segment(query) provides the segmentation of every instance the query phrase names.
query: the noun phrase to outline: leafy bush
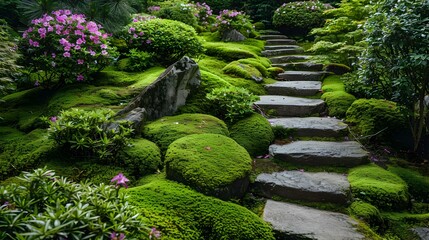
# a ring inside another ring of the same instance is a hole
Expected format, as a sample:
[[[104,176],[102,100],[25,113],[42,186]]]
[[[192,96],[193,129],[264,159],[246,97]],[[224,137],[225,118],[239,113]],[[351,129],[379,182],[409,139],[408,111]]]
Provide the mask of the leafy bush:
[[[213,89],[211,93],[207,94],[206,97],[211,103],[213,114],[226,121],[233,123],[244,118],[248,116],[254,112],[253,107],[253,103],[259,100],[259,97],[249,93],[246,89],[237,87],[230,87],[226,88],[219,88]]]
[[[143,238],[149,236],[149,231],[145,226],[144,218],[139,215],[135,208],[128,204],[127,197],[124,192],[107,185],[94,186],[89,183],[75,184],[64,178],[56,176],[54,172],[44,169],[36,169],[33,173],[25,172],[20,185],[13,184],[6,186],[0,186],[0,238],[5,239],[94,239],[112,238],[117,236]],[[128,180],[123,176],[118,175],[114,178],[122,185]]]
[[[70,109],[72,110],[62,111],[58,117],[54,116],[49,118],[50,129],[49,127],[50,138],[54,139],[59,145],[72,152],[81,156],[95,156],[101,159],[105,159],[113,157],[128,144],[129,138],[132,132],[131,123],[127,122],[117,122],[118,126],[116,129],[108,129],[113,120],[114,112],[110,110],[101,109],[103,110],[88,111],[76,109]]]
[[[302,1],[296,2],[286,3],[276,10],[273,16],[273,24],[282,32],[290,34],[305,35],[313,28],[322,26],[324,22],[323,12],[325,9],[324,5],[318,1]]]
[[[149,7],[150,13],[160,18],[174,20],[182,22],[195,28],[198,24],[197,12],[198,12],[194,4],[186,3],[170,3],[169,5],[165,4],[158,9],[158,8],[155,7],[157,6]]]
[[[191,27],[183,23],[176,21],[164,19],[148,19],[144,17],[136,17],[130,25],[127,26],[127,33],[124,35],[130,48],[134,48],[142,51],[146,51],[155,54],[157,60],[168,65],[181,59],[184,55],[193,56],[197,56],[202,53],[203,48],[197,37],[195,30]]]
[[[140,51],[136,49],[131,49],[128,54],[127,53],[128,58],[123,59],[118,62],[118,66],[119,70],[121,70],[131,72],[139,72],[143,71],[152,67],[156,64],[154,60],[155,60],[155,55],[156,54],[143,51]]]
[[[19,49],[23,56],[21,62],[29,72],[36,76],[36,86],[40,85],[49,86],[56,80],[59,84],[70,83],[78,81],[90,80],[90,74],[101,70],[110,63],[112,54],[116,51],[109,47],[108,34],[101,31],[101,26],[92,21],[86,21],[85,16],[81,14],[73,14],[68,10],[53,11],[50,15],[46,14],[41,18],[32,20],[32,25],[23,33],[22,38],[19,44]]]
[[[230,10],[226,9],[222,11],[221,11],[217,17],[216,16],[216,20],[215,25],[217,29],[222,35],[226,32],[234,29],[238,31],[247,37],[251,37],[256,35],[252,24],[249,17],[243,12],[241,12],[234,10]]]
[[[0,97],[9,93],[15,90],[16,86],[15,78],[19,76],[19,71],[21,66],[17,65],[16,61],[19,56],[16,51],[16,41],[13,37],[13,30],[7,25],[6,21],[0,19],[0,59],[3,59],[0,63]]]

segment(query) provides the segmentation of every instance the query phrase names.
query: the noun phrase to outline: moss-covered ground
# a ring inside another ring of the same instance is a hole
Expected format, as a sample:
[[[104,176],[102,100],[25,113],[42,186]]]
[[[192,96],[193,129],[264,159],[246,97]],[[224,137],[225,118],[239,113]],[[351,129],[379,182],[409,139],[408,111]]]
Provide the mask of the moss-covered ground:
[[[341,80],[341,76],[337,75],[331,75],[324,79],[322,89],[323,94],[320,98],[325,101],[328,107],[329,116],[334,116],[340,118],[344,118],[348,109],[356,99],[354,96],[346,92],[343,81]]]

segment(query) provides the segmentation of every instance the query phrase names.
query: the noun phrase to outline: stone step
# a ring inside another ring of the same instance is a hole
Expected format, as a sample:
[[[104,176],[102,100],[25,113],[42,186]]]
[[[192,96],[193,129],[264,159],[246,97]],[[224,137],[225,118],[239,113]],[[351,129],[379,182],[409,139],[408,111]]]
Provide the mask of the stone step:
[[[290,49],[283,49],[269,50],[265,50],[261,52],[262,55],[266,57],[275,56],[281,56],[289,54],[299,54],[304,53],[304,50],[301,48],[294,48]]]
[[[306,55],[287,55],[285,56],[281,56],[271,57],[269,58],[270,60],[273,64],[286,63],[298,62],[301,61],[301,62],[309,59],[310,57]]]
[[[266,89],[269,95],[273,95],[294,96],[312,96],[316,94],[321,91],[322,82],[318,81],[281,81],[274,83],[265,85],[265,89]]]
[[[258,175],[252,187],[255,193],[264,197],[269,198],[278,196],[294,200],[314,202],[324,202],[345,205],[349,202],[351,194],[350,189],[350,185],[346,176],[342,174],[321,172],[282,171],[284,172],[264,173]]]
[[[285,70],[305,71],[322,71],[324,66],[323,64],[310,62],[297,62],[293,63],[288,63],[272,64],[273,67],[279,67],[284,69]]]
[[[283,145],[271,145],[269,148],[269,153],[277,159],[296,164],[310,165],[315,166],[326,166],[349,167],[357,166],[368,162],[368,152],[365,151],[358,142],[353,141],[339,142],[311,141],[298,141]]]
[[[267,35],[280,35],[281,33],[279,31],[270,29],[266,29],[268,30],[264,30],[258,31],[262,34]]]
[[[275,39],[288,39],[288,37],[284,35],[278,34],[268,34],[264,35],[260,35],[259,38],[260,39],[264,40]]]
[[[296,40],[290,39],[269,39],[267,40],[266,41],[266,45],[290,45],[297,44]]]
[[[276,234],[276,239],[306,239],[329,240],[357,240],[364,239],[364,236],[356,230],[357,223],[347,215],[339,213],[325,211],[293,204],[268,200],[264,208],[263,219],[271,224]]]
[[[260,100],[255,103],[265,111],[274,110],[273,115],[287,117],[300,117],[309,116],[315,114],[319,114],[325,111],[326,106],[324,101],[319,99],[310,99],[295,97],[284,96],[272,95],[264,95],[260,96]]]
[[[285,72],[278,74],[278,78],[285,81],[321,81],[327,74],[326,72],[320,71],[315,72],[311,71],[285,71]]]
[[[306,118],[273,118],[268,120],[272,126],[280,126],[289,129],[293,129],[292,135],[296,137],[340,137],[345,136],[348,132],[348,128],[347,124],[338,119],[334,118],[308,117]]]
[[[297,49],[302,48],[298,45],[274,45],[270,46],[265,46],[265,50],[270,50],[285,49]]]

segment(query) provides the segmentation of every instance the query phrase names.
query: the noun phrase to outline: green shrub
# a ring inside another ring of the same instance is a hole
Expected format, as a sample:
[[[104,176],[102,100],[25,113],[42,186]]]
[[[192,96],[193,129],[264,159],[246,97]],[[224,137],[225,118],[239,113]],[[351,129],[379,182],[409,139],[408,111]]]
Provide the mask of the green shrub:
[[[247,150],[251,156],[261,155],[266,153],[270,144],[274,139],[274,134],[270,124],[266,118],[259,114],[254,114],[249,117],[239,121],[231,126],[230,130],[231,138],[233,139]]]
[[[157,17],[164,19],[167,19],[179,21],[191,26],[195,28],[198,24],[198,19],[196,15],[198,11],[197,10],[193,4],[186,3],[180,2],[176,2],[178,3],[162,4],[160,10],[150,12],[153,14]]]
[[[409,198],[407,185],[400,177],[374,164],[372,164],[354,168],[349,171],[348,179],[351,185],[353,197],[369,203],[381,209],[390,210],[403,209],[409,206]]]
[[[409,191],[413,199],[420,202],[425,202],[425,203],[429,202],[429,177],[423,176],[418,172],[410,169],[408,169],[397,167],[389,167],[388,170],[402,178],[407,184],[409,189]]]
[[[136,49],[131,49],[127,55],[128,58],[122,59],[118,61],[118,69],[122,71],[133,72],[140,72],[155,66],[155,55],[156,54],[143,51],[140,51]]]
[[[383,224],[383,220],[379,210],[374,206],[368,203],[360,201],[355,201],[350,205],[349,210],[351,214],[357,218],[362,220],[368,223],[372,226],[379,226]]]
[[[213,116],[202,114],[183,114],[181,115],[164,117],[144,126],[143,129],[143,136],[148,139],[156,143],[160,148],[162,152],[165,152],[170,144],[176,140],[182,137],[193,134],[209,133],[220,134],[227,136],[229,136],[229,132],[224,122]]]
[[[144,17],[137,17],[135,21],[127,26],[127,32],[123,33],[129,44],[129,48],[135,48],[141,51],[149,52],[154,54],[157,61],[168,65],[181,59],[185,55],[192,57],[197,56],[202,53],[203,48],[197,37],[195,30],[190,26],[178,21],[163,19],[148,19]]]
[[[329,115],[330,116],[334,116],[340,118],[344,118],[348,109],[356,99],[354,96],[348,93],[341,91],[336,91],[334,92],[330,92],[324,93],[321,97],[321,99],[325,101],[328,107]]]
[[[180,239],[187,239],[191,240],[204,239],[212,240],[219,239],[250,240],[256,239],[261,240],[274,240],[273,234],[270,226],[259,217],[247,209],[234,203],[226,202],[196,192],[181,184],[161,179],[162,180],[154,180],[147,184],[139,187],[129,189],[128,193],[131,203],[139,208],[141,212],[148,220],[148,225],[155,226],[162,232],[163,238],[167,240]]]
[[[57,176],[54,172],[43,169],[38,169],[31,173],[25,172],[21,184],[17,185],[0,186],[0,239],[86,239],[97,239],[110,238],[114,235],[124,235],[130,238],[139,238],[146,237],[149,233],[142,216],[138,214],[136,209],[127,203],[127,197],[124,192],[104,184],[97,186],[87,183],[76,184]]]
[[[159,148],[156,144],[145,139],[136,139],[130,142],[131,146],[124,149],[123,153],[119,157],[125,164],[126,168],[130,170],[132,175],[137,177],[142,176],[148,174],[155,173],[162,164],[161,159],[161,153]]]
[[[167,178],[183,183],[204,194],[218,197],[222,199],[238,198],[242,197],[246,190],[249,182],[249,175],[252,168],[252,160],[246,150],[230,138],[223,135],[215,134],[194,134],[178,139],[169,146],[165,158]]]
[[[19,56],[17,52],[13,50],[15,44],[12,35],[13,30],[7,25],[6,21],[0,19],[0,57],[2,60],[0,63],[0,97],[5,95],[14,91],[16,87],[15,78],[19,76],[19,69],[21,68],[16,62]],[[0,11],[2,10],[0,4]]]
[[[313,28],[322,26],[324,22],[323,13],[325,9],[324,5],[318,1],[301,1],[295,2],[285,3],[280,7],[276,10],[273,16],[273,24],[282,32],[290,34],[301,35],[306,35]]]
[[[118,127],[115,129],[109,129],[109,124],[113,123],[113,117],[115,113],[113,111],[104,109],[92,111],[88,111],[77,109],[72,109],[67,111],[62,111],[59,116],[53,116],[48,119],[50,126],[49,130],[50,138],[54,139],[60,146],[67,150],[80,156],[94,156],[100,159],[106,159],[115,157],[117,153],[127,146],[132,130],[129,122],[118,122]]]
[[[232,30],[236,30],[246,37],[254,37],[258,34],[255,31],[250,19],[248,15],[243,12],[233,10],[223,9],[216,18],[216,24],[215,22],[216,29],[221,33],[223,39],[225,38],[225,34]]]
[[[233,123],[248,116],[254,112],[253,107],[253,103],[259,99],[259,97],[249,93],[245,88],[231,87],[228,88],[216,88],[210,93],[205,96],[210,102],[211,100],[212,111],[214,115],[229,122],[229,123]]]

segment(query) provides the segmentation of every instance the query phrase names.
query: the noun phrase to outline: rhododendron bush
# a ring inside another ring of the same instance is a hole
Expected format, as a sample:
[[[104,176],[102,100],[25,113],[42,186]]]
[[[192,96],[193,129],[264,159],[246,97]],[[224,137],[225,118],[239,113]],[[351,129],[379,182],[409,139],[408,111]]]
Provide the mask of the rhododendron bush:
[[[101,26],[92,21],[87,21],[84,15],[80,14],[74,14],[68,10],[58,10],[37,19],[32,20],[31,25],[23,34],[19,47],[22,54],[22,63],[27,69],[36,86],[40,85],[49,86],[54,83],[59,83],[59,84],[90,80],[90,74],[101,70],[109,64],[115,52],[109,45],[108,39],[109,35],[103,31]]]
[[[238,31],[244,35],[244,36],[249,37],[255,36],[254,29],[254,28],[249,17],[245,13],[234,10],[230,10],[226,9],[221,11],[220,11],[219,15],[216,17],[216,21],[215,26],[222,34],[227,31],[230,30],[234,29]]]

